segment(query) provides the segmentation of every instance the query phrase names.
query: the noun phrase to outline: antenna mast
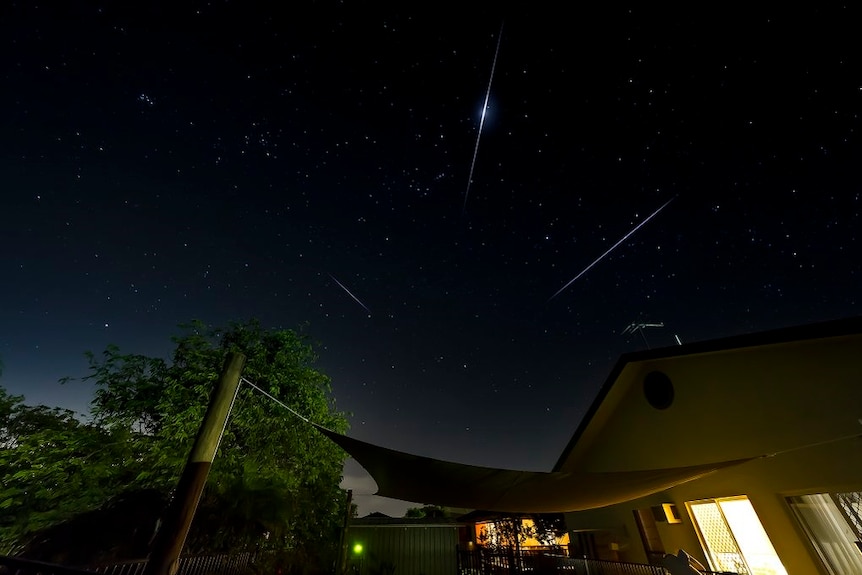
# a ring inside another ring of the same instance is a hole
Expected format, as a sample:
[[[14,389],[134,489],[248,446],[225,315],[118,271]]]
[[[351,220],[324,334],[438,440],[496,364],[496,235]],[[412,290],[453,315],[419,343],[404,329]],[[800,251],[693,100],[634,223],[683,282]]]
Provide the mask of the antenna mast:
[[[639,332],[649,350],[651,348],[648,341],[644,333],[644,328],[659,328],[664,327],[664,322],[652,323],[639,322],[635,321],[628,325],[621,333],[621,335],[632,334]]]

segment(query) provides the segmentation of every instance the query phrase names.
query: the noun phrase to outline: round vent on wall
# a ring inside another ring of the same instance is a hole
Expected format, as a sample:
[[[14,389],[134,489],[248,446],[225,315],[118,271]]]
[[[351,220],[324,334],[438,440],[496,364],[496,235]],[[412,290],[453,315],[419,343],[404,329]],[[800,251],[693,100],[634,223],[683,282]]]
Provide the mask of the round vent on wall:
[[[660,410],[666,409],[673,403],[674,397],[674,388],[672,383],[668,376],[662,372],[658,371],[654,371],[647,374],[644,379],[643,385],[644,395],[648,403],[653,407]]]

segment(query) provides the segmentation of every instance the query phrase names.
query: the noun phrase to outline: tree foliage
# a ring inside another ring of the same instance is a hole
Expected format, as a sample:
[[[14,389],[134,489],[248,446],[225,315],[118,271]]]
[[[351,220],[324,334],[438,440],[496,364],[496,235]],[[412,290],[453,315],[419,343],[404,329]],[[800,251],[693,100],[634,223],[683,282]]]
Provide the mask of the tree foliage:
[[[308,419],[341,433],[347,429],[346,416],[335,409],[328,377],[315,369],[316,356],[306,337],[293,330],[265,330],[257,320],[211,329],[198,322],[183,327],[170,360],[126,353],[110,346],[100,355],[89,353],[90,374],[83,378],[96,384],[89,423],[82,423],[65,411],[25,407],[18,398],[3,395],[0,402],[3,430],[2,463],[10,463],[22,482],[7,485],[4,479],[0,506],[14,510],[17,517],[0,537],[19,537],[85,509],[91,509],[129,490],[151,490],[168,495],[176,484],[208,404],[210,393],[228,352],[239,351],[247,357],[242,376]],[[245,385],[241,385],[187,543],[186,552],[230,551],[264,547],[291,551],[308,564],[321,560],[338,542],[338,529],[345,512],[346,497],[339,487],[345,454],[338,447],[280,405]],[[46,475],[54,490],[36,487],[37,475]],[[61,483],[80,482],[79,494]],[[49,513],[52,503],[62,503]]]
[[[18,551],[26,536],[102,504],[115,493],[117,484],[133,478],[117,462],[135,458],[121,430],[112,433],[95,425],[82,423],[73,412],[65,409],[25,405],[23,396],[12,396],[0,387],[0,497],[0,551],[8,553]]]
[[[443,507],[435,505],[424,505],[426,506],[408,508],[404,516],[406,518],[416,518],[441,519],[449,517],[450,515]]]

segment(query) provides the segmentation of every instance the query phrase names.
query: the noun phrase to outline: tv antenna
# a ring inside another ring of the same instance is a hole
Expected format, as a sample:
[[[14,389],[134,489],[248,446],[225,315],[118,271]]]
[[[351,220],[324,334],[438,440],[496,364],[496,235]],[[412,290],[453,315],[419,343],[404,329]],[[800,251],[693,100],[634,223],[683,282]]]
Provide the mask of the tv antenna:
[[[634,321],[621,331],[621,335],[640,333],[648,349],[651,349],[648,341],[644,333],[644,328],[661,328],[665,326],[663,322],[654,323],[640,322]]]

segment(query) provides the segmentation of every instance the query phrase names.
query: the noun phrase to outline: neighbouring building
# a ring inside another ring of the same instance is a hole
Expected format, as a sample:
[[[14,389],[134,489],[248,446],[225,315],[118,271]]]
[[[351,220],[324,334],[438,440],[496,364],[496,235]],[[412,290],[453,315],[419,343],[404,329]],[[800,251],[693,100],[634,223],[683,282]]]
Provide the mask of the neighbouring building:
[[[457,549],[473,539],[468,525],[454,518],[394,518],[383,516],[370,516],[351,520],[345,538],[348,557],[346,572],[355,575],[454,575],[457,571]]]

